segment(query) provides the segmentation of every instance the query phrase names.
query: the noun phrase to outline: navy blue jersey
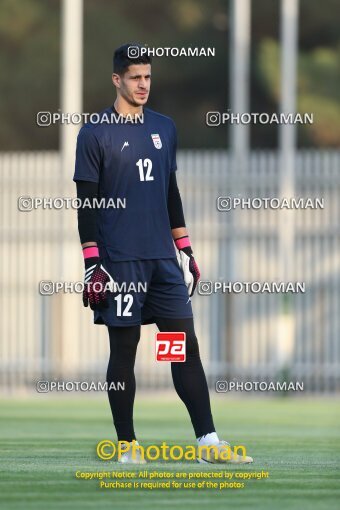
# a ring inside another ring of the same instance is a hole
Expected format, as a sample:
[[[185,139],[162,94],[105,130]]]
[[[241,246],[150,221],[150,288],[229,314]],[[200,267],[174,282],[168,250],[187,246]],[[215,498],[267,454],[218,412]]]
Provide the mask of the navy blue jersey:
[[[176,171],[176,129],[173,121],[168,117],[144,108],[144,122],[108,123],[89,123],[83,126],[78,134],[74,180],[90,181],[98,183],[99,200],[104,199],[108,207],[97,209],[98,237],[97,242],[101,255],[109,256],[111,260],[122,261],[172,258],[176,256],[172,237],[167,205],[170,172]],[[111,116],[114,110],[110,106],[99,115]]]

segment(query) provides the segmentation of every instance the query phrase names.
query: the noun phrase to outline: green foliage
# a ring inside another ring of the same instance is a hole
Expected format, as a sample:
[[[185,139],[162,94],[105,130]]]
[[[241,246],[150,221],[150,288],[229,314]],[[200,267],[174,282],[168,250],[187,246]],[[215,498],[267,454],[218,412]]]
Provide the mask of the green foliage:
[[[40,1],[36,0],[5,0],[0,3],[0,41],[2,49],[0,56],[0,114],[1,118],[0,131],[0,150],[15,150],[56,148],[58,141],[58,127],[53,127],[42,130],[36,126],[36,112],[44,110],[50,110],[57,111],[59,104],[60,59],[59,50],[59,1],[51,0]]]
[[[179,148],[223,148],[227,146],[228,134],[227,127],[209,128],[205,125],[205,113],[210,110],[226,111],[228,107],[229,89],[229,38],[230,26],[229,3],[225,0],[139,0],[84,0],[84,112],[100,111],[114,101],[115,93],[111,81],[113,48],[126,42],[138,41],[156,47],[216,47],[216,58],[154,58],[153,81],[149,107],[173,117],[179,128]],[[57,111],[60,106],[60,36],[61,0],[1,0],[0,5],[0,41],[2,50],[0,54],[0,113],[2,121],[0,127],[0,150],[58,149],[58,126],[43,128],[36,127],[36,112],[41,111]],[[337,0],[300,0],[299,110],[315,112],[315,125],[299,128],[300,145],[339,146],[340,103],[339,98],[339,57],[340,37],[338,27],[340,4]],[[272,0],[258,0],[252,2],[251,110],[255,112],[272,112],[278,110],[279,88],[279,3]],[[277,145],[277,131],[275,127],[257,125],[250,129],[253,147],[273,147]]]
[[[340,145],[340,90],[339,86],[340,80],[340,48],[317,48],[311,52],[300,52],[298,63],[298,88],[297,111],[302,112],[314,112],[314,124],[300,126],[301,135],[310,145],[336,147]],[[272,39],[266,39],[259,45],[258,60],[258,77],[266,91],[271,97],[279,109],[280,85],[280,50],[277,42]]]

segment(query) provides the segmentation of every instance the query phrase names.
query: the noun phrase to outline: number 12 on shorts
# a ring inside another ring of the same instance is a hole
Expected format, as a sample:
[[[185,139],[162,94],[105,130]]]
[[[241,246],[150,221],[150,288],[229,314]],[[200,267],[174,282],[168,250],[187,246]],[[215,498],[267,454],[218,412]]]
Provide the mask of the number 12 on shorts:
[[[133,297],[131,294],[127,294],[123,296],[122,294],[118,294],[114,299],[117,303],[117,316],[132,316],[132,311],[131,313],[130,309],[133,303]]]

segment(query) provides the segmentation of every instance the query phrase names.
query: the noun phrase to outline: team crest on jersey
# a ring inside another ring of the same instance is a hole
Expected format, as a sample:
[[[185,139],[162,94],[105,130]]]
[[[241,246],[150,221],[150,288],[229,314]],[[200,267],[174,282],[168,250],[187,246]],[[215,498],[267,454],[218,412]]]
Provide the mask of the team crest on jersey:
[[[159,134],[151,134],[151,137],[153,141],[154,145],[156,149],[161,149],[162,147],[162,142]]]

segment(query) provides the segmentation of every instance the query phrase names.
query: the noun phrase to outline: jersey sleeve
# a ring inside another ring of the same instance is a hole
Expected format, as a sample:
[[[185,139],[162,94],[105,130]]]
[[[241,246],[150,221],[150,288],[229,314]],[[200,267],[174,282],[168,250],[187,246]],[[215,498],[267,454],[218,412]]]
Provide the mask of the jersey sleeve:
[[[73,179],[75,181],[88,181],[97,183],[99,182],[99,178],[101,162],[101,156],[99,143],[92,130],[88,128],[83,127],[78,134],[77,143],[76,154],[75,171]]]
[[[176,153],[177,149],[177,130],[175,125],[173,122],[172,129],[172,140],[170,154],[170,172],[175,172],[177,169]]]

